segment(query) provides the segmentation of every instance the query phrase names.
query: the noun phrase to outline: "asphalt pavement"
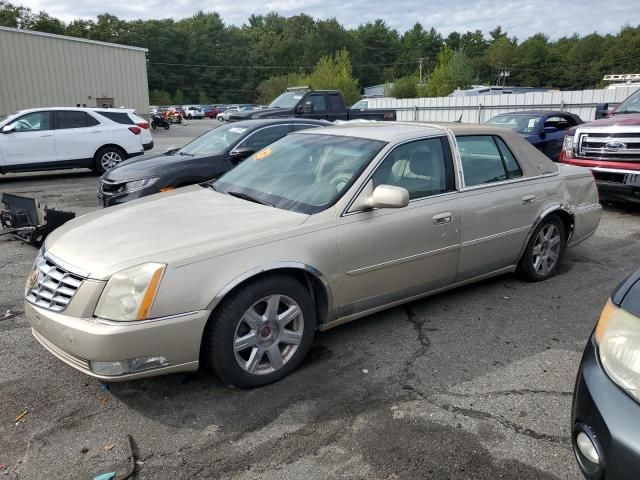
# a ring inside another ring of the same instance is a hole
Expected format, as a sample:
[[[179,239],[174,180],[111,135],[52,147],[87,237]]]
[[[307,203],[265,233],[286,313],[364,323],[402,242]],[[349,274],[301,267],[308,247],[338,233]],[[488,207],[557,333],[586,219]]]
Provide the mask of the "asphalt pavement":
[[[571,395],[582,349],[612,288],[640,265],[640,209],[606,206],[597,234],[567,253],[558,276],[541,283],[527,283],[510,274],[385,311],[317,335],[311,354],[300,369],[276,384],[250,391],[228,388],[206,371],[110,385],[108,389],[55,359],[33,339],[21,307],[24,283],[36,253],[35,248],[5,236],[0,241],[0,479],[90,479],[103,472],[127,470],[127,433],[135,439],[140,451],[139,479],[519,479],[581,479],[569,445]],[[89,170],[0,176],[0,192],[37,194],[48,206],[84,213],[100,208],[96,198],[96,178]],[[155,133],[156,150],[184,143],[216,123],[208,120]]]

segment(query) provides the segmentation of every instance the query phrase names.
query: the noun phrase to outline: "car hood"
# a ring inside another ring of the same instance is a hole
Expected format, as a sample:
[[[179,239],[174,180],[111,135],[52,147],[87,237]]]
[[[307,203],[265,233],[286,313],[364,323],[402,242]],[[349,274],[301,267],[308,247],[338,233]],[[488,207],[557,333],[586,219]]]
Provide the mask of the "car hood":
[[[187,168],[191,165],[200,165],[202,158],[212,162],[224,159],[225,155],[192,157],[175,153],[174,155],[158,154],[139,157],[128,160],[115,168],[107,172],[102,178],[110,182],[115,182],[115,183],[163,175],[172,169],[172,167]]]
[[[581,125],[580,128],[585,127],[591,127],[620,126],[640,126],[640,114],[621,114],[617,115],[611,115],[608,117],[592,121],[587,124]]]
[[[264,109],[260,109],[236,112],[232,113],[230,117],[231,120],[241,120],[263,118],[271,118],[280,116],[285,117],[290,116],[294,113],[292,109],[279,108],[266,108]]]
[[[106,279],[117,271],[147,262],[157,262],[171,264],[209,253],[213,256],[243,248],[253,242],[258,242],[275,233],[301,225],[309,216],[254,203],[216,192],[211,189],[198,186],[190,186],[166,193],[149,196],[123,205],[93,212],[68,222],[48,236],[45,245],[47,251],[67,264],[87,273],[91,279]]]

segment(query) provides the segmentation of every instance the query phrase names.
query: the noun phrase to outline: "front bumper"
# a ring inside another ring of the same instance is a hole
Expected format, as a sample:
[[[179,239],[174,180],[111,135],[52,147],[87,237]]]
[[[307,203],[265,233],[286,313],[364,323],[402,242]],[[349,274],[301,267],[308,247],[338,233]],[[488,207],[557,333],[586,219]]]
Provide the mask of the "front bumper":
[[[577,461],[585,477],[590,480],[607,480],[611,479],[622,480],[636,480],[640,471],[640,404],[635,401],[613,382],[609,378],[601,366],[597,352],[597,346],[592,336],[589,341],[584,353],[577,379],[574,394],[572,412],[572,442]],[[586,430],[597,445],[602,462],[600,466],[591,463],[577,450],[576,437],[581,429]]]
[[[153,376],[182,371],[192,371],[198,369],[201,340],[210,311],[196,311],[174,316],[136,322],[114,322],[91,318],[76,318],[37,307],[25,301],[25,314],[31,325],[34,337],[51,353],[68,365],[86,374],[103,381],[113,382]],[[148,356],[164,356],[168,362],[167,366],[114,376],[96,374],[91,369],[91,361],[109,362],[129,360]]]
[[[105,190],[103,183],[99,180],[98,185],[97,198],[104,207],[112,206],[121,204],[140,198],[157,193],[160,191],[154,185],[150,185],[141,189],[130,192],[112,192]]]

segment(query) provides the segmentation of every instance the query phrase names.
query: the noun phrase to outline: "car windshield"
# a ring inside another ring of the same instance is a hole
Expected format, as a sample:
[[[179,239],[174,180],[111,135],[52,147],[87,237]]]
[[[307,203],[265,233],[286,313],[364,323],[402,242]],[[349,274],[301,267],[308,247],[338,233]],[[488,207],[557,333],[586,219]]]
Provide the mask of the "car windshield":
[[[366,110],[368,107],[368,102],[365,100],[361,100],[352,105],[351,109],[354,110]]]
[[[303,93],[297,92],[288,92],[282,94],[269,104],[269,107],[274,108],[287,108],[289,109],[295,107],[298,103],[303,97]]]
[[[628,98],[622,103],[620,105],[613,113],[615,114],[630,113],[640,113],[640,89]]]
[[[299,133],[287,136],[256,153],[216,181],[213,186],[217,191],[246,198],[278,208],[309,214],[317,213],[332,205],[351,185],[369,162],[386,143],[380,141],[348,137]]]
[[[542,119],[541,115],[500,115],[492,118],[485,123],[488,125],[509,129],[522,134],[527,134],[534,133]]]
[[[249,129],[246,127],[242,127],[236,124],[231,124],[218,127],[198,137],[180,149],[177,153],[190,156],[219,155],[227,151],[229,147],[234,145],[247,134]]]

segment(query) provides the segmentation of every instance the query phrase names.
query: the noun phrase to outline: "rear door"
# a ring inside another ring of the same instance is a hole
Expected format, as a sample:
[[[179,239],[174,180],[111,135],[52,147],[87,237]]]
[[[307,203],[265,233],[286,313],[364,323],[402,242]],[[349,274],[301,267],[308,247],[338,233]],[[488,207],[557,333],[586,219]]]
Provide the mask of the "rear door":
[[[0,150],[4,159],[3,167],[9,167],[19,165],[26,166],[56,161],[56,153],[51,111],[39,111],[25,114],[15,119],[10,125],[14,125],[15,129],[12,133],[0,134]]]
[[[537,177],[525,178],[519,165],[511,151],[500,136],[484,135],[466,135],[457,137],[463,172],[464,185],[460,193],[460,204],[462,220],[462,240],[457,281],[462,281],[496,271],[508,268],[516,264],[528,233],[539,213],[539,206],[543,204],[547,195],[544,179]]]
[[[328,113],[327,118],[329,121],[342,120],[347,120],[347,112],[345,103],[343,98],[341,94],[337,93],[330,93],[326,95],[328,109]]]
[[[107,143],[107,127],[95,118],[84,111],[60,110],[54,112],[55,118],[55,142],[58,161],[75,160],[87,160],[92,159],[97,150],[102,146]]]

